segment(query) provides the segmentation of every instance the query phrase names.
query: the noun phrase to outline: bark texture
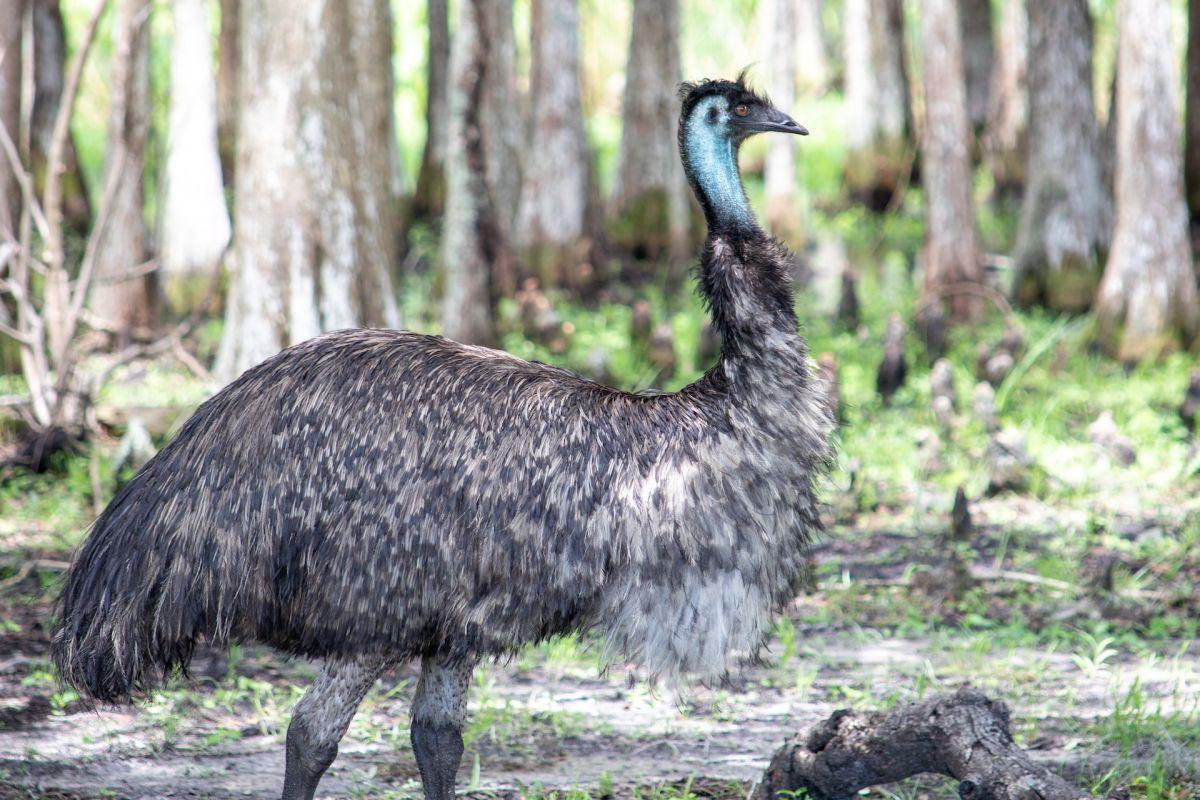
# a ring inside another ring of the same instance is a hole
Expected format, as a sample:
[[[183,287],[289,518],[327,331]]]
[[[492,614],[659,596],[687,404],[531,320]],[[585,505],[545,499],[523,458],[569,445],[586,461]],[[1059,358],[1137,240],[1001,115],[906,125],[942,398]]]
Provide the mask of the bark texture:
[[[448,78],[450,47],[447,0],[427,0],[428,45],[426,83],[426,138],[413,201],[413,214],[422,219],[440,214],[444,206],[445,184],[444,163],[448,130]]]
[[[114,187],[108,223],[98,242],[94,284],[89,294],[89,308],[102,322],[124,339],[138,326],[149,324],[152,315],[150,282],[144,275],[125,277],[144,263],[147,253],[143,187],[142,183],[146,143],[150,121],[149,35],[151,5],[149,0],[116,0],[113,21],[113,55],[110,82],[110,102],[104,175],[104,187]]]
[[[846,709],[834,713],[830,718],[791,738],[775,753],[758,791],[758,800],[801,796],[814,800],[846,800],[867,787],[890,783],[923,773],[943,774],[958,781],[958,795],[965,800],[1085,800],[1087,794],[1040,766],[1014,744],[1010,731],[1010,714],[1006,705],[969,688],[900,707],[889,713],[860,714]]]
[[[507,241],[512,241],[519,204],[522,181],[524,132],[519,95],[516,87],[515,47],[512,12],[512,0],[489,0],[482,5],[482,22],[490,41],[486,43],[487,62],[485,66],[488,75],[479,100],[481,107],[481,130],[486,156],[486,178],[495,203],[495,223]],[[502,283],[508,276],[501,275]]]
[[[1119,0],[1117,5],[1119,34],[1117,101],[1116,223],[1111,250],[1095,306],[1099,339],[1127,362],[1138,361],[1181,346],[1193,345],[1198,323],[1196,278],[1190,249],[1179,145],[1181,137],[1177,91],[1179,78],[1171,44],[1171,8],[1169,0]]]
[[[845,172],[846,184],[852,198],[881,210],[888,205],[904,177],[908,159],[910,123],[908,89],[904,60],[903,10],[899,0],[844,0],[843,29],[845,73],[847,154]]]
[[[490,35],[491,6],[505,0],[460,0],[451,53],[449,97],[450,116],[446,158],[446,208],[444,217],[441,256],[443,288],[442,313],[443,333],[450,338],[468,343],[490,344],[495,340],[491,304],[493,263],[503,256],[504,241],[497,218],[495,197],[488,181],[489,152],[483,127],[486,114],[484,103],[494,62],[493,46],[498,42]]]
[[[795,64],[795,74],[800,92],[817,94],[822,93],[828,88],[830,79],[830,67],[822,15],[823,0],[794,0],[795,37],[789,45],[793,52],[792,58]],[[772,52],[771,59],[776,56]]]
[[[209,275],[216,266],[231,237],[230,219],[226,206],[218,148],[216,86],[208,12],[204,0],[173,0],[173,37],[171,51],[171,89],[159,250],[162,269],[167,276]]]
[[[217,93],[218,137],[224,182],[229,187],[234,186],[234,170],[236,159],[237,118],[239,101],[240,21],[240,0],[220,0],[220,22],[218,48]]]
[[[634,0],[632,25],[622,111],[623,126],[617,172],[611,204],[610,242],[636,258],[657,259],[668,253],[679,256],[687,251],[690,208],[682,169],[679,159],[676,132],[678,112],[676,89],[681,73],[679,44],[680,16],[678,0]]]
[[[799,0],[765,0],[762,20],[769,57],[769,93],[776,106],[792,114],[795,95],[798,23]],[[775,136],[770,138],[764,168],[767,226],[773,234],[793,243],[802,233],[802,224],[796,189],[795,138],[790,136]],[[813,5],[812,0],[802,0],[809,5]]]
[[[0,124],[13,142],[19,142],[22,72],[22,51],[21,44],[24,13],[24,0],[0,0],[0,59]],[[20,195],[18,183],[7,158],[0,152],[0,234],[7,230],[15,239],[19,214]]]
[[[972,138],[967,111],[957,0],[921,0],[921,26],[925,104],[925,117],[923,135],[922,179],[926,194],[926,232],[923,252],[924,274],[924,296],[926,303],[944,300],[953,319],[961,321],[979,318],[982,312],[982,298],[970,289],[982,283],[982,259],[974,213],[970,148]]]
[[[991,79],[995,57],[991,12],[991,0],[959,0],[959,10],[968,114],[973,130],[979,134],[984,130],[989,102]]]
[[[394,244],[389,250],[389,266],[393,265],[401,237],[400,222],[400,205],[405,189],[405,177],[402,170],[394,113],[395,84],[392,63],[395,48],[391,0],[345,0],[354,50],[354,81],[361,100],[351,107],[362,123],[362,131],[356,130],[364,154],[362,164],[383,166],[384,181],[380,184],[369,184],[368,188],[377,194],[377,208],[385,209],[383,222]]]
[[[1091,306],[1110,242],[1113,219],[1112,203],[1103,175],[1100,132],[1094,109],[1092,53],[1092,23],[1087,0],[1029,0],[1031,123],[1027,186],[1014,256],[1016,299],[1024,305],[1039,303],[1058,310],[1079,311]]]
[[[338,328],[400,324],[390,277],[394,256],[394,220],[391,211],[391,166],[384,113],[391,114],[391,60],[382,53],[381,25],[390,26],[387,4],[376,0],[245,0],[241,3],[240,104],[233,276],[217,372],[227,380],[286,346]]]
[[[1200,224],[1200,0],[1189,0],[1186,93],[1185,169],[1187,197],[1191,221]]]
[[[579,283],[575,267],[587,260],[590,243],[586,230],[588,198],[588,151],[583,121],[579,67],[579,13],[577,0],[534,0],[532,8],[532,114],[529,152],[536,155],[525,167],[517,232],[526,262],[546,287]]]
[[[997,37],[996,56],[993,66],[984,141],[985,160],[994,178],[996,193],[1000,195],[1019,195],[1026,181],[1025,169],[1028,150],[1029,103],[1028,64],[1028,20],[1026,0],[1010,0],[1001,6]]]

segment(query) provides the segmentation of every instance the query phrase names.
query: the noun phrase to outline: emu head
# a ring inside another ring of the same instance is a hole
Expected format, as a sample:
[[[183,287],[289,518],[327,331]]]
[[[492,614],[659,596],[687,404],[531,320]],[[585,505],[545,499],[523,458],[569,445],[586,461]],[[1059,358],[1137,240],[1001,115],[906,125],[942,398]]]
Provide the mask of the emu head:
[[[806,135],[808,131],[785,113],[775,108],[767,97],[756,92],[746,85],[744,70],[734,81],[712,80],[682,84],[680,91],[682,106],[679,134],[679,144],[686,175],[708,219],[710,229],[731,227],[747,228],[755,225],[752,212],[746,199],[737,164],[737,156],[741,143],[756,133],[777,132]]]
[[[764,132],[778,132],[805,135],[809,132],[787,114],[775,108],[769,98],[747,86],[744,70],[735,80],[709,80],[681,84],[680,97],[682,101],[681,136],[702,136],[731,143],[735,148],[751,135]]]

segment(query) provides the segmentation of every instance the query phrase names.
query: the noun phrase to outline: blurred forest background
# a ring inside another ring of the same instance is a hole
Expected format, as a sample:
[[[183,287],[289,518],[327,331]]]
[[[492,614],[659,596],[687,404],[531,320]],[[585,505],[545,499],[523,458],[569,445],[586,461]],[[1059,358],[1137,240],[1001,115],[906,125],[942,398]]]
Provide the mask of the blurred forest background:
[[[778,633],[787,655],[804,635],[900,637],[925,658],[915,684],[813,676],[827,703],[886,703],[960,680],[1019,692],[1018,728],[1091,789],[1183,799],[1200,781],[1200,662],[1184,654],[1200,623],[1200,390],[1197,250],[1200,246],[1200,0],[0,0],[0,641],[27,660],[0,666],[0,701],[46,696],[45,715],[78,717],[76,699],[55,689],[43,653],[50,593],[91,518],[209,394],[279,349],[329,330],[361,325],[402,327],[503,348],[630,390],[681,388],[717,360],[719,348],[688,277],[704,228],[678,162],[676,89],[681,79],[732,77],[741,69],[813,135],[750,140],[740,157],[749,195],[765,227],[793,248],[801,319],[822,381],[842,420],[839,466],[828,486],[830,535],[814,554],[820,598],[797,605]],[[942,647],[1020,652],[1020,668],[947,667]],[[1028,671],[1028,654],[1049,649],[1074,655],[1054,678]],[[286,692],[271,680],[229,704],[266,714],[256,692]],[[256,672],[229,666],[226,689]],[[163,702],[185,709],[198,701],[178,692]],[[7,773],[0,713],[0,789]],[[1174,656],[1175,673],[1153,671]]]

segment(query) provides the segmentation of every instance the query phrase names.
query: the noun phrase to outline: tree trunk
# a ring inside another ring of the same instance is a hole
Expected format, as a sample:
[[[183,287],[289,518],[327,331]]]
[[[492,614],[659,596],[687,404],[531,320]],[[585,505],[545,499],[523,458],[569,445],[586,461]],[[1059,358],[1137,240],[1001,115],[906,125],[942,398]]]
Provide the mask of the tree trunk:
[[[1198,325],[1197,291],[1189,241],[1179,145],[1181,138],[1177,92],[1179,78],[1173,56],[1170,0],[1117,0],[1118,25],[1116,219],[1112,247],[1095,306],[1099,340],[1126,362],[1138,361],[1193,342]]]
[[[356,111],[360,125],[353,128],[363,154],[361,163],[383,165],[383,181],[364,184],[363,191],[369,194],[368,203],[373,212],[382,216],[380,223],[391,241],[387,249],[389,272],[396,268],[396,255],[402,242],[400,212],[404,191],[404,176],[401,166],[394,111],[395,85],[393,68],[394,30],[390,0],[348,0],[348,11],[354,46],[354,79],[365,101]]]
[[[799,0],[766,0],[762,21],[769,54],[769,93],[776,105],[791,114],[794,103]],[[802,223],[796,189],[796,171],[794,157],[794,136],[776,136],[770,138],[764,168],[767,225],[773,234],[794,243],[803,233]],[[812,0],[802,0],[810,5]]]
[[[515,47],[512,13],[512,0],[489,0],[483,5],[485,30],[489,31],[487,75],[480,100],[482,105],[481,122],[486,152],[486,175],[495,205],[495,221],[505,242],[513,241],[521,190],[525,132],[516,84]],[[506,262],[493,264],[494,268],[504,270]],[[508,282],[508,275],[499,275],[501,284]]]
[[[30,120],[30,152],[32,169],[39,187],[44,185],[46,160],[63,88],[67,49],[66,34],[59,0],[32,0],[34,96]],[[87,186],[77,155],[73,134],[69,134],[66,142],[63,162],[65,174],[63,178],[64,215],[70,231],[81,237],[87,237],[92,227],[91,209]]]
[[[977,134],[982,134],[986,123],[992,73],[995,56],[991,14],[991,0],[959,0],[958,6],[961,32],[968,115],[973,131]]]
[[[22,73],[22,49],[21,44],[24,14],[24,0],[0,0],[0,20],[6,21],[0,27],[0,123],[13,143],[19,143]],[[0,150],[0,234],[17,235],[20,204],[19,186],[8,158]]]
[[[160,262],[168,296],[179,310],[189,310],[194,303],[202,300],[211,276],[232,235],[226,206],[218,147],[216,88],[208,13],[204,0],[173,0],[173,38],[171,52],[171,91],[159,242]]]
[[[996,56],[993,67],[984,140],[985,158],[994,180],[995,192],[998,196],[1019,196],[1026,182],[1025,169],[1028,151],[1029,87],[1027,79],[1028,57],[1028,18],[1025,0],[1010,0],[1002,5],[998,31]]]
[[[445,182],[444,167],[448,121],[448,98],[447,85],[450,49],[447,0],[427,0],[428,34],[426,120],[426,138],[413,201],[413,214],[420,219],[439,215],[444,207]]]
[[[926,200],[926,231],[923,251],[924,273],[924,294],[926,302],[945,301],[953,319],[961,321],[978,319],[982,312],[982,298],[971,289],[982,283],[982,260],[974,214],[970,150],[971,132],[967,111],[957,0],[921,0],[921,26],[925,104],[922,169]]]
[[[587,262],[590,243],[587,236],[588,152],[583,120],[579,71],[579,16],[577,0],[534,0],[532,10],[531,140],[528,151],[538,155],[526,165],[517,230],[526,261],[544,286],[578,285],[581,278],[575,267]]]
[[[400,319],[389,274],[394,260],[394,221],[389,209],[391,166],[381,121],[368,110],[390,107],[391,57],[382,57],[379,25],[387,24],[382,0],[267,0],[244,0],[241,4],[240,98],[233,278],[217,370],[227,380],[286,346],[337,328],[398,325]]]
[[[103,186],[114,187],[107,226],[98,244],[93,287],[89,294],[89,308],[104,324],[115,330],[121,339],[127,339],[135,328],[149,324],[152,314],[150,281],[146,276],[124,277],[145,263],[147,252],[143,188],[144,156],[150,121],[149,37],[151,4],[148,0],[117,0],[113,21],[113,55],[110,82],[110,105]]]
[[[637,259],[658,260],[667,255],[680,256],[687,250],[690,215],[686,186],[679,158],[676,131],[678,111],[676,87],[681,75],[679,40],[680,32],[679,0],[634,0],[632,25],[622,110],[622,133],[617,172],[610,208],[610,243]]]
[[[1037,798],[1044,800],[1084,800],[1088,795],[1038,764],[1013,743],[1008,708],[970,688],[898,707],[889,713],[860,714],[849,710],[837,710],[830,718],[794,736],[775,753],[756,795],[756,800],[803,797],[813,800],[836,800],[853,797],[867,787],[888,784],[924,773],[943,774],[956,780],[958,793],[963,799],[1018,800]]]
[[[446,194],[441,256],[443,288],[442,312],[443,332],[447,337],[468,343],[491,344],[495,337],[491,306],[494,263],[503,257],[505,242],[498,220],[494,192],[488,181],[489,159],[494,156],[487,146],[485,97],[495,64],[494,46],[498,43],[489,26],[496,16],[488,6],[505,4],[508,0],[460,0],[451,51],[449,95],[449,133],[445,158]]]
[[[240,0],[220,0],[220,23],[218,47],[217,96],[218,138],[224,185],[233,190],[237,147],[237,124],[239,100],[240,50]]]
[[[910,123],[908,89],[904,60],[904,21],[900,0],[845,0],[843,19],[846,106],[845,110],[847,149],[845,181],[851,197],[879,211],[886,208],[903,181],[908,163]]]
[[[1057,310],[1080,311],[1091,306],[1110,241],[1113,207],[1103,177],[1100,136],[1094,108],[1092,57],[1092,23],[1086,0],[1029,0],[1030,50],[1029,74],[1031,114],[1030,149],[1027,173],[1029,178],[1014,255],[1016,299],[1024,305],[1040,303]]]
[[[1187,197],[1191,221],[1195,224],[1200,224],[1200,0],[1190,0],[1188,23],[1186,116],[1185,148],[1186,160],[1185,166]]]
[[[830,77],[829,59],[822,19],[822,10],[823,0],[795,0],[794,12],[796,36],[787,46],[793,52],[789,57],[796,66],[796,76],[801,92],[808,94],[821,94],[828,88]]]

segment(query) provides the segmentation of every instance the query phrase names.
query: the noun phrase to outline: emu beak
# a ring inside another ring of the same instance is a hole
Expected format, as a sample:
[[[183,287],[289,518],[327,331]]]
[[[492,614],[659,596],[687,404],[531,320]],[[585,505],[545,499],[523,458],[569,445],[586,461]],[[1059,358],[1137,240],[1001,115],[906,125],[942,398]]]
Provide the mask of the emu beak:
[[[752,132],[777,132],[804,135],[808,135],[809,131],[785,113],[774,108],[756,107],[750,116],[740,121],[743,127]]]

